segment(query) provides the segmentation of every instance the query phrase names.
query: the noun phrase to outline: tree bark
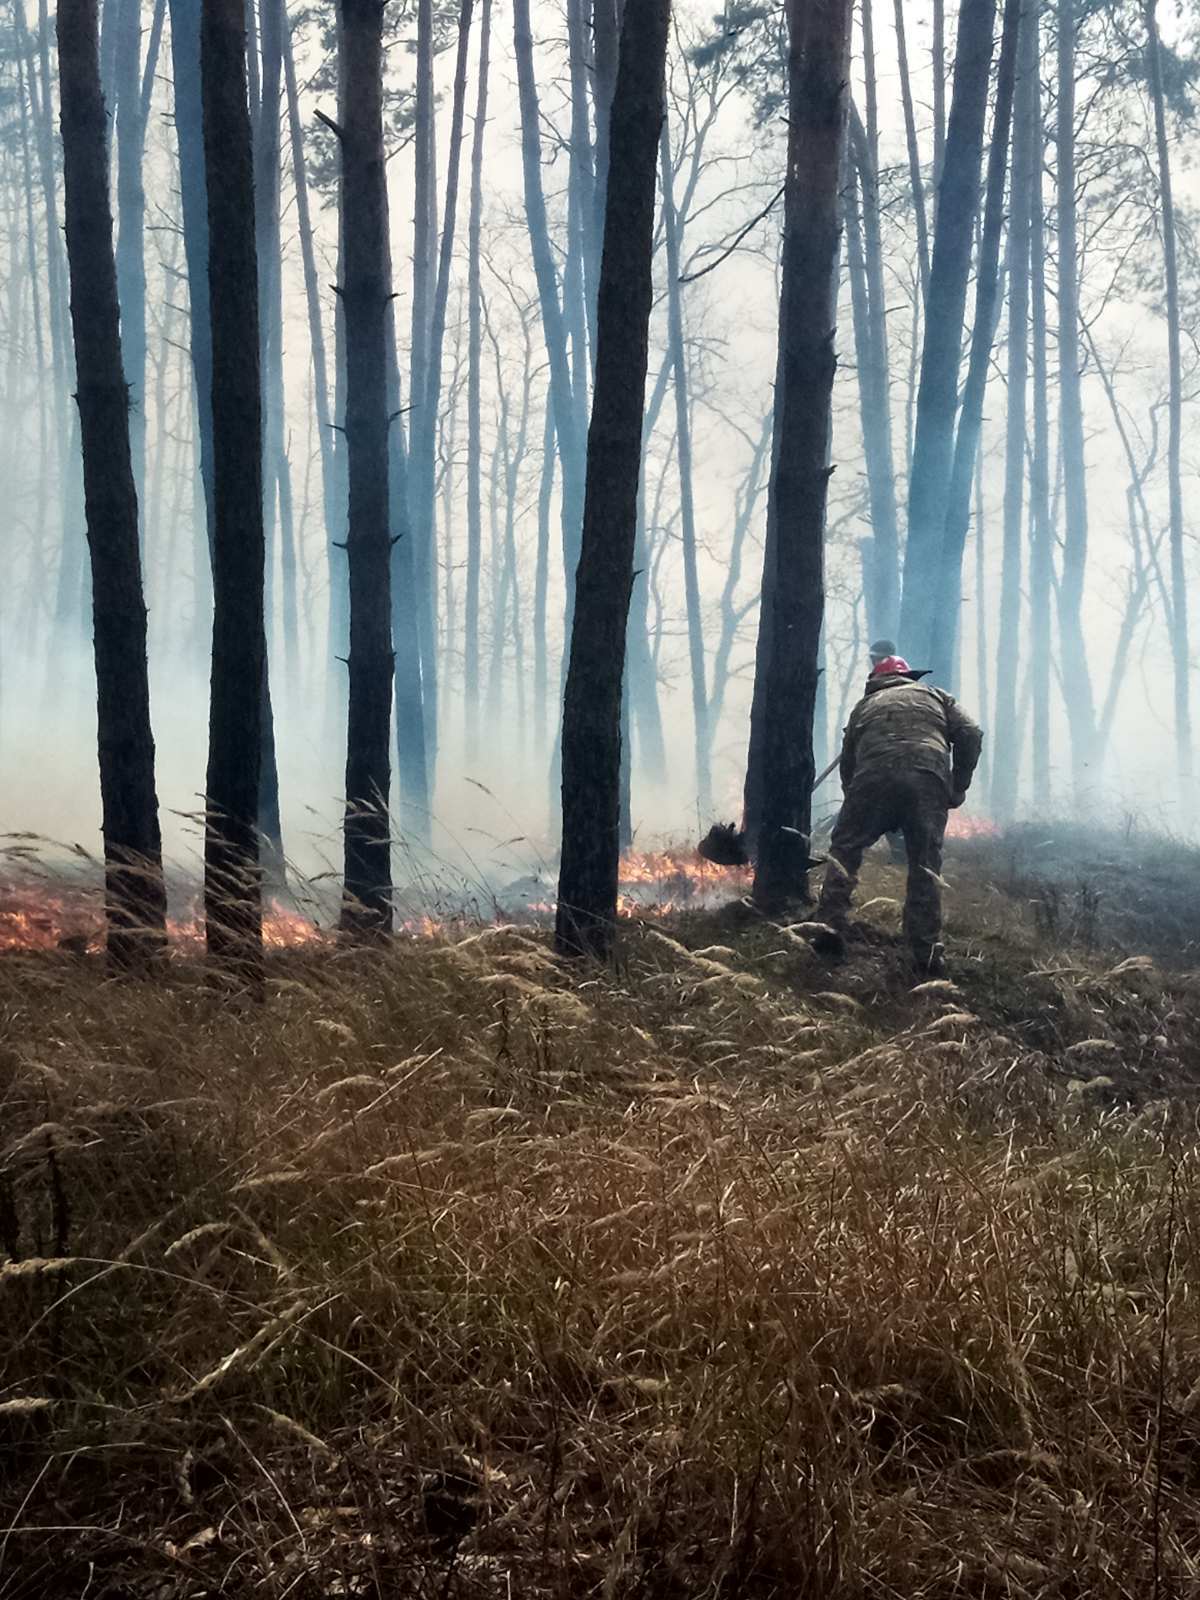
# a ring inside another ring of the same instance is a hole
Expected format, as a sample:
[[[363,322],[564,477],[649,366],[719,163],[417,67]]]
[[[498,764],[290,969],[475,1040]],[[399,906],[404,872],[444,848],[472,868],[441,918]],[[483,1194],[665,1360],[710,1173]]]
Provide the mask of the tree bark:
[[[303,133],[290,24],[282,29],[283,59],[298,228],[308,317],[313,378],[313,398],[322,470],[324,520],[327,535],[340,524],[340,516],[335,510],[334,442],[326,348],[323,327]]]
[[[762,793],[754,888],[756,906],[775,915],[790,900],[807,898],[808,851],[814,776],[813,737],[824,601],[824,545],[832,414],[841,177],[845,147],[852,9],[851,0],[814,0],[802,11],[800,0],[790,0],[788,157],[779,333],[780,365],[774,456],[768,502],[768,559],[774,567],[770,583],[764,570],[762,629],[769,624],[765,662],[761,650],[757,670],[766,670],[765,692],[759,697]]]
[[[1032,6],[1022,21],[1021,76],[1018,111],[1019,127],[1026,127],[1031,152],[1030,209],[1031,320],[1032,341],[1033,437],[1030,466],[1030,659],[1032,706],[1032,764],[1034,809],[1047,815],[1051,802],[1050,730],[1052,603],[1054,584],[1052,531],[1050,509],[1046,284],[1043,195],[1044,139],[1041,108],[1039,9]]]
[[[203,491],[205,534],[211,564],[215,559],[216,486],[213,405],[213,336],[211,323],[209,271],[210,239],[206,178],[201,77],[201,0],[170,0],[175,122],[179,162],[184,249],[189,291],[190,348],[197,410],[199,472]],[[273,881],[282,883],[285,868],[279,817],[279,790],[269,686],[265,676],[262,689],[259,826],[266,848],[266,865]]]
[[[562,481],[560,502],[564,567],[567,583],[567,635],[569,639],[574,601],[574,578],[579,559],[584,499],[584,440],[580,437],[569,362],[567,336],[555,262],[549,234],[541,174],[540,116],[533,60],[529,0],[513,0],[514,46],[517,66],[525,205],[550,374],[550,394]]]
[[[1074,124],[1076,0],[1058,0],[1058,92],[1057,128],[1059,413],[1064,503],[1063,557],[1059,593],[1059,610],[1063,686],[1070,730],[1073,786],[1077,804],[1082,798],[1095,753],[1095,709],[1081,610],[1088,552],[1087,478],[1080,375],[1079,304]]]
[[[898,61],[911,190],[913,203],[922,302],[927,303],[931,269],[925,194],[916,128],[903,13],[903,0],[894,0],[895,28],[897,40]]]
[[[1027,118],[1018,125],[1013,154],[1012,197],[1008,241],[1007,422],[1003,515],[1003,549],[997,640],[991,809],[997,820],[1008,822],[1015,813],[1021,760],[1021,737],[1017,701],[1022,570],[1024,473],[1026,460],[1031,198],[1035,154]]]
[[[141,97],[141,0],[120,0],[119,25],[115,54],[116,126],[118,165],[117,201],[119,226],[116,259],[121,325],[121,346],[126,379],[130,387],[130,438],[135,486],[143,516],[145,508],[147,331],[146,327],[145,194],[142,171],[146,130]]]
[[[892,635],[897,628],[899,601],[899,540],[892,439],[884,268],[879,215],[878,177],[874,145],[851,109],[851,138],[862,198],[862,224],[861,235],[850,189],[851,225],[848,238],[848,257],[864,452],[872,530],[872,582],[868,596],[871,637]]]
[[[1169,509],[1171,593],[1171,644],[1173,665],[1176,754],[1183,817],[1190,824],[1194,810],[1189,648],[1181,455],[1183,385],[1180,334],[1180,308],[1175,215],[1162,76],[1161,48],[1156,15],[1156,0],[1145,0],[1148,70],[1154,113],[1166,304],[1168,355],[1168,437],[1167,454]]]
[[[703,621],[697,560],[697,546],[694,500],[690,401],[680,282],[680,251],[679,222],[675,207],[669,128],[665,117],[660,138],[664,234],[667,265],[668,335],[675,401],[682,540],[693,721],[696,801],[701,816],[709,816],[712,806],[711,763],[711,731],[708,712]]]
[[[251,126],[247,98],[245,13],[241,0],[203,0],[200,24],[201,91],[208,230],[208,292],[212,347],[213,484],[212,539],[214,612],[205,845],[205,913],[209,952],[257,987],[262,981],[262,908],[257,827],[266,671],[263,596],[262,416]]]
[[[993,44],[995,0],[964,0],[960,10],[953,92],[947,136],[939,216],[928,288],[913,460],[909,487],[908,532],[898,640],[905,654],[921,665],[932,654],[938,621],[934,600],[951,477],[963,325],[979,191],[980,166]]]
[[[930,667],[936,680],[949,686],[956,684],[962,602],[962,566],[969,526],[974,462],[981,438],[985,395],[999,308],[999,261],[1021,15],[1023,0],[1005,0],[987,175],[983,223],[976,277],[976,294],[971,346],[954,449],[942,546]],[[1026,174],[1026,194],[1018,196],[1016,167],[1014,161],[1013,229],[1020,209],[1028,210],[1028,191],[1034,178],[1031,166]]]
[[[615,934],[620,845],[621,705],[625,637],[632,580],[651,308],[656,175],[663,104],[669,0],[641,0],[627,9],[621,36],[617,82],[612,108],[610,169],[598,298],[597,366],[588,447],[586,504],[564,705],[562,749],[563,838],[556,923],[556,948],[563,955],[608,957]]]
[[[437,726],[436,567],[432,528],[426,518],[422,441],[425,436],[425,408],[429,379],[432,322],[437,270],[436,185],[433,0],[418,0],[414,140],[414,209],[413,266],[409,396],[411,405],[408,516],[415,587],[423,695],[426,764],[433,765]]]
[[[385,170],[382,106],[383,0],[341,0],[341,128],[343,250],[341,295],[346,321],[346,430],[349,497],[347,548],[350,593],[344,885],[342,927],[349,932],[377,936],[391,932],[392,920],[389,802],[393,656],[392,652],[386,312],[391,298],[387,261]]]
[[[83,461],[87,536],[91,556],[99,752],[105,861],[109,960],[119,969],[143,965],[165,942],[165,902],[146,650],[146,616],[139,551],[137,498],[130,449],[129,396],[122,367],[116,270],[113,249],[105,109],[100,86],[98,24],[95,0],[59,0],[57,23],[64,164],[66,238]]]
[[[464,621],[464,685],[467,758],[477,759],[479,739],[479,598],[482,539],[481,500],[482,447],[481,436],[481,377],[482,355],[481,312],[481,243],[483,163],[487,110],[492,0],[482,0],[477,94],[471,165],[468,240],[467,540]],[[535,718],[540,729],[544,712],[544,686]]]

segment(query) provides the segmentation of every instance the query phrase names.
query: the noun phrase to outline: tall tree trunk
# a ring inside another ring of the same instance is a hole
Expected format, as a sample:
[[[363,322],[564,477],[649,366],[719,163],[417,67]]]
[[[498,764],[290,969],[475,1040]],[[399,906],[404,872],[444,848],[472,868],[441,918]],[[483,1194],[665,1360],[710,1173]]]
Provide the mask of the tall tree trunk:
[[[930,666],[937,681],[952,687],[957,681],[958,647],[962,602],[962,566],[969,526],[974,465],[982,431],[984,401],[999,306],[999,263],[1022,0],[1005,0],[976,287],[974,326],[954,450],[941,555]],[[1020,206],[1028,207],[1028,194],[1022,199],[1016,195],[1016,169],[1014,164],[1013,228]],[[1027,189],[1033,178],[1032,168],[1026,173]]]
[[[1023,502],[1027,436],[1027,398],[1031,197],[1035,152],[1027,117],[1018,123],[1014,146],[1011,211],[1008,240],[1008,283],[1007,427],[1003,513],[1003,542],[1001,587],[997,637],[991,806],[997,820],[1010,821],[1016,808],[1021,757],[1021,735],[1017,705],[1017,682],[1022,584]]]
[[[260,319],[264,407],[264,521],[267,556],[268,600],[273,588],[275,533],[279,533],[281,606],[268,608],[282,613],[286,681],[294,697],[298,689],[299,649],[294,536],[291,511],[291,484],[286,442],[282,336],[282,251],[280,214],[281,98],[284,40],[287,23],[283,0],[260,0],[262,55],[262,94],[255,146],[256,231],[260,276]]]
[[[979,191],[980,166],[993,44],[995,0],[964,0],[960,9],[953,92],[947,137],[939,219],[929,280],[913,460],[909,486],[908,533],[900,616],[900,648],[914,660],[923,661],[932,654],[938,621],[934,599],[951,476],[963,325]]]
[[[850,127],[863,204],[861,236],[852,202],[848,253],[864,452],[872,531],[872,585],[868,596],[872,637],[894,634],[899,618],[899,541],[891,424],[885,285],[877,169],[874,148],[866,130],[859,123],[852,106]]]
[[[402,416],[400,371],[395,330],[394,299],[389,295],[385,313],[385,339],[387,355],[387,414],[392,419],[388,432],[389,499],[392,536],[391,599],[397,765],[401,805],[401,824],[405,837],[426,846],[430,843],[432,815],[431,802],[432,775],[426,758],[430,745],[426,730],[427,711],[422,668],[416,554],[411,530],[408,462]],[[393,282],[385,184],[384,193],[384,276],[386,284]]]
[[[528,0],[513,0],[514,42],[518,79],[525,206],[550,373],[550,393],[562,480],[561,513],[564,566],[567,582],[567,639],[570,633],[574,602],[574,578],[579,559],[584,497],[584,440],[580,438],[571,377],[565,320],[547,220],[541,173],[541,135]]]
[[[211,561],[215,561],[216,488],[213,401],[213,339],[209,274],[210,240],[203,126],[201,56],[202,0],[170,0],[175,122],[179,162],[184,248],[189,290],[190,347],[197,408],[199,474],[204,494],[205,531]],[[279,812],[279,789],[269,683],[264,675],[259,728],[262,751],[258,765],[260,784],[258,823],[265,847],[265,864],[272,882],[282,883],[285,871]]]
[[[1180,311],[1175,218],[1162,77],[1161,46],[1157,25],[1156,0],[1145,0],[1148,66],[1154,112],[1166,303],[1168,354],[1168,442],[1167,451],[1170,542],[1171,600],[1171,642],[1173,666],[1176,755],[1183,816],[1190,825],[1194,808],[1190,688],[1189,631],[1187,607],[1181,455],[1183,386],[1180,338]]]
[[[1033,365],[1033,438],[1030,467],[1030,668],[1031,672],[1033,801],[1038,814],[1046,815],[1051,802],[1050,732],[1052,603],[1054,583],[1052,531],[1050,512],[1046,281],[1042,176],[1044,164],[1044,138],[1041,109],[1039,8],[1034,5],[1022,20],[1021,76],[1018,100],[1018,127],[1026,127],[1031,152],[1030,209],[1031,318]]]
[[[438,703],[436,647],[437,614],[436,448],[444,339],[455,229],[465,105],[468,50],[473,0],[460,0],[457,54],[453,92],[449,155],[439,253],[423,364],[423,386],[419,396],[414,392],[414,413],[411,439],[410,494],[415,508],[413,518],[414,550],[418,564],[427,763],[432,766],[437,747]]]
[[[609,167],[611,110],[616,81],[620,24],[619,14],[624,0],[592,0],[592,28],[593,62],[592,78],[595,132],[594,237],[602,241]]]
[[[341,295],[345,311],[347,362],[346,428],[349,493],[347,552],[349,569],[350,625],[343,928],[361,934],[387,934],[392,926],[389,802],[392,677],[391,600],[386,313],[391,298],[387,262],[385,176],[382,107],[382,0],[341,0],[341,127],[343,253]]]
[[[113,251],[105,109],[100,87],[98,24],[95,0],[59,0],[57,23],[64,163],[66,236],[84,474],[87,535],[91,555],[99,753],[103,819],[109,960],[119,967],[140,965],[165,943],[165,903],[146,649],[146,616],[139,555],[137,499],[131,460],[127,387],[122,369],[116,270]]]
[[[200,35],[202,119],[208,218],[208,295],[212,345],[213,498],[212,504],[214,617],[205,846],[205,908],[209,951],[257,986],[262,980],[262,908],[257,825],[266,667],[263,601],[264,581],[261,404],[251,125],[247,98],[245,13],[241,0],[202,0]]]
[[[928,301],[931,268],[924,184],[918,144],[908,59],[902,0],[894,0],[894,8],[900,82],[906,137],[911,192],[913,204],[922,302]]]
[[[933,170],[934,220],[936,226],[937,199],[943,169],[946,132],[945,99],[945,0],[933,0],[931,53],[932,63],[933,138],[934,150]]]
[[[844,161],[852,16],[851,0],[815,0],[802,10],[800,0],[789,0],[788,153],[779,331],[780,365],[775,448],[769,492],[767,558],[774,567],[769,584],[764,571],[764,605],[771,608],[766,659],[760,653],[756,671],[766,670],[766,691],[759,699],[762,753],[762,801],[754,892],[756,906],[772,915],[792,899],[807,898],[808,849],[814,776],[813,736],[824,597],[824,545],[831,431],[840,210],[839,183]]]
[[[703,623],[698,569],[694,500],[690,401],[680,282],[680,229],[674,201],[673,173],[668,122],[664,119],[660,137],[664,232],[667,264],[668,335],[675,399],[682,539],[693,719],[696,799],[701,816],[709,816],[712,805],[711,764],[711,732],[708,713]]]
[[[482,0],[477,97],[472,151],[468,235],[468,344],[467,541],[464,622],[464,685],[467,757],[473,761],[478,755],[479,723],[479,595],[481,552],[481,482],[482,460],[481,425],[481,267],[482,178],[487,109],[492,0]],[[540,730],[544,708],[544,689],[539,711],[535,712]]]
[[[595,166],[588,109],[587,16],[587,0],[566,0],[571,114],[569,186],[578,235],[577,248],[586,325],[586,358],[593,368],[595,360],[597,293],[601,246],[601,235],[596,225],[603,220],[595,205]]]
[[[145,511],[147,329],[146,325],[145,196],[142,169],[145,131],[141,105],[141,0],[120,0],[119,23],[115,57],[116,138],[118,161],[117,203],[119,228],[116,255],[122,353],[126,380],[130,387],[130,441],[135,486],[143,518]]]
[[[534,715],[536,748],[544,753],[548,735],[548,660],[547,615],[551,505],[555,472],[555,440],[553,408],[547,393],[544,402],[543,446],[537,508],[537,546],[536,551],[533,626],[534,662]]]
[[[434,532],[427,519],[422,444],[426,431],[424,413],[430,373],[431,334],[437,270],[436,181],[433,0],[417,0],[416,87],[414,133],[414,218],[412,311],[410,352],[411,454],[409,480],[409,507],[425,718],[426,759],[432,768],[437,735],[436,564],[433,546]]]
[[[976,456],[974,525],[976,649],[976,702],[977,714],[983,727],[988,726],[989,684],[986,561],[986,526],[984,487],[983,454],[981,450]],[[986,740],[980,766],[980,783],[990,805],[991,781],[990,751]]]
[[[297,218],[309,326],[313,384],[313,401],[317,424],[322,473],[324,520],[327,535],[340,524],[334,508],[334,443],[327,361],[311,215],[305,149],[290,24],[283,28],[283,58]]]
[[[555,945],[561,954],[607,957],[615,935],[620,841],[621,703],[625,637],[632,580],[651,308],[655,196],[670,0],[643,0],[627,9],[621,36],[617,84],[612,107],[610,171],[598,299],[597,365],[588,447],[586,504],[564,705],[562,748],[563,834]]]
[[[1058,102],[1057,123],[1059,416],[1065,516],[1059,602],[1062,677],[1071,741],[1073,787],[1077,805],[1082,799],[1094,757],[1096,724],[1092,686],[1082,619],[1082,606],[1088,548],[1087,482],[1080,372],[1079,305],[1074,123],[1076,51],[1077,0],[1058,0]]]

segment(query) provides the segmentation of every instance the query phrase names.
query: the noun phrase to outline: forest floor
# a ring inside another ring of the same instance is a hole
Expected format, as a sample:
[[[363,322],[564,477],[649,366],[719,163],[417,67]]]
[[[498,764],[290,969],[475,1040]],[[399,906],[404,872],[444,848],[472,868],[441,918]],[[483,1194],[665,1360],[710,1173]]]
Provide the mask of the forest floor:
[[[168,1600],[205,1596],[330,1597],[721,1597],[1180,1596],[1200,1592],[1200,858],[1176,845],[1056,828],[961,844],[948,854],[949,978],[916,983],[897,949],[899,874],[873,863],[860,893],[861,934],[844,966],[825,966],[793,930],[752,920],[741,906],[627,923],[615,973],[564,971],[538,929],[482,926],[398,940],[387,952],[316,946],[272,953],[268,1002],[252,1007],[188,958],[152,982],[111,983],[95,958],[58,951],[0,956],[0,1597]]]

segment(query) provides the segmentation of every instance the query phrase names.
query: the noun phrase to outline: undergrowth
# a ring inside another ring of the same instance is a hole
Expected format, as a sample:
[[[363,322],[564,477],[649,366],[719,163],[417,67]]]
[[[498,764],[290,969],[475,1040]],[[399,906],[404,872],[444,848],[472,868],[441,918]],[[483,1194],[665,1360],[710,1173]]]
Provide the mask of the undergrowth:
[[[388,951],[306,949],[272,956],[269,1000],[258,1009],[185,960],[155,983],[112,983],[94,960],[58,955],[0,961],[0,1596],[538,1597],[1170,1596],[1196,1592],[1200,1574],[1200,1219],[1195,1114],[1200,1008],[1189,982],[1134,957],[1054,950],[1019,897],[979,882],[959,886],[951,980],[917,984],[892,947],[898,878],[885,870],[864,889],[866,933],[846,968],[824,968],[794,931],[727,912],[628,928],[615,974],[563,971],[538,932],[508,927],[398,942]]]

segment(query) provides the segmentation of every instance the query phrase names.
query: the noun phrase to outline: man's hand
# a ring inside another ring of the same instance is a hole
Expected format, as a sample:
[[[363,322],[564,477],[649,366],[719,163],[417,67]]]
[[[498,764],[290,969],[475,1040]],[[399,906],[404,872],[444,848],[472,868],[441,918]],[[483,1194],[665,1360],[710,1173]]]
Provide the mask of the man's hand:
[[[952,790],[949,799],[949,805],[950,809],[958,809],[964,804],[966,797],[966,792],[959,790]]]

